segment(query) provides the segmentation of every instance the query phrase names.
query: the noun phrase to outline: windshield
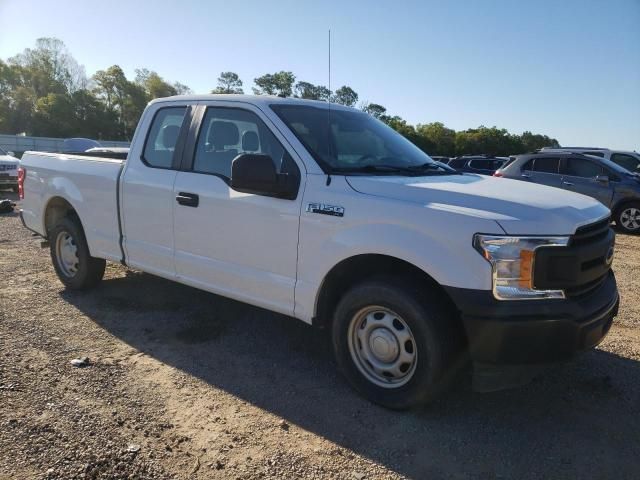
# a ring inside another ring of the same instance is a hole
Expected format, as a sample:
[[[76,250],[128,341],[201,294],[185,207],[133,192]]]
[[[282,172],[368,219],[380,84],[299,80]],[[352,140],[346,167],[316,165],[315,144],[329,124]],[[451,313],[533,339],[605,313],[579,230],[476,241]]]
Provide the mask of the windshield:
[[[353,172],[407,174],[420,170],[440,171],[436,173],[452,173],[450,169],[442,164],[434,162],[429,156],[388,126],[363,112],[295,105],[272,105],[271,107],[309,151],[324,170],[328,172]]]

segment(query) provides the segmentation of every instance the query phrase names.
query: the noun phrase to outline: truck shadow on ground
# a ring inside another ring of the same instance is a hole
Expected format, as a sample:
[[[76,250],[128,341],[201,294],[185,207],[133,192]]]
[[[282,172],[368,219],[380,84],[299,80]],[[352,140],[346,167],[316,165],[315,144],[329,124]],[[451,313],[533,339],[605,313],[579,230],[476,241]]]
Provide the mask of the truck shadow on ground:
[[[464,379],[438,402],[416,411],[400,413],[378,408],[359,397],[348,387],[336,371],[331,352],[329,336],[292,319],[145,274],[129,272],[123,277],[105,280],[99,288],[89,293],[62,292],[62,296],[103,328],[140,351],[336,443],[410,478],[470,477],[475,478],[565,478],[569,477],[600,478],[631,478],[637,474],[640,433],[640,363],[597,349],[519,389],[488,394],[474,394]]]

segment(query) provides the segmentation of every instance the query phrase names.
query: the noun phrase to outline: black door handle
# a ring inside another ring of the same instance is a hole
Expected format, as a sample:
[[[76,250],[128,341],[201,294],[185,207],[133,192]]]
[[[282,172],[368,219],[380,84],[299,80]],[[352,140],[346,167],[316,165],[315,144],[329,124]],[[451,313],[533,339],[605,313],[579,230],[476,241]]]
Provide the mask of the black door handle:
[[[196,194],[185,192],[179,192],[177,196],[175,197],[177,202],[182,205],[187,206],[194,207],[198,207],[199,203],[199,196]]]

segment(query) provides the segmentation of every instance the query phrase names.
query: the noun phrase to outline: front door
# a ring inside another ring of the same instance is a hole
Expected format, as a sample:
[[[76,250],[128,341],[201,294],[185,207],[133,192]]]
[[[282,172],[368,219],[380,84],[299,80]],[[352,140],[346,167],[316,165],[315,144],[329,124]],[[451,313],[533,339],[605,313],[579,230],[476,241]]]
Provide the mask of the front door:
[[[596,162],[584,158],[576,157],[569,157],[564,160],[562,171],[562,183],[564,189],[593,197],[608,207],[611,206],[611,202],[613,197],[613,187],[610,181],[602,177],[608,173],[604,171],[603,166]]]
[[[230,186],[232,160],[240,153],[269,154],[280,171],[296,174],[301,181],[300,192],[305,178],[300,173],[303,166],[293,158],[294,151],[289,152],[285,139],[267,126],[270,122],[257,108],[246,104],[231,102],[209,102],[198,107],[194,122],[195,141],[187,142],[182,171],[178,172],[174,186],[176,201],[174,213],[175,266],[179,280],[197,287],[287,314],[293,315],[301,193],[294,201],[235,191]]]

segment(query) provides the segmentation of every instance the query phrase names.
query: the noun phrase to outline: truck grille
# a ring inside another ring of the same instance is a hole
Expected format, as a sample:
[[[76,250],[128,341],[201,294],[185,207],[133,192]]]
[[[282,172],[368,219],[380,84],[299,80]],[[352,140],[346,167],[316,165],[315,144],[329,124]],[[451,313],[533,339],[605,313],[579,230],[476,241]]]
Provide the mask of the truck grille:
[[[599,287],[606,279],[610,271],[615,235],[610,226],[610,218],[579,228],[571,238],[567,247],[542,247],[536,253],[534,272],[534,286],[539,289],[557,289],[564,290],[567,297],[575,298],[585,296]]]

